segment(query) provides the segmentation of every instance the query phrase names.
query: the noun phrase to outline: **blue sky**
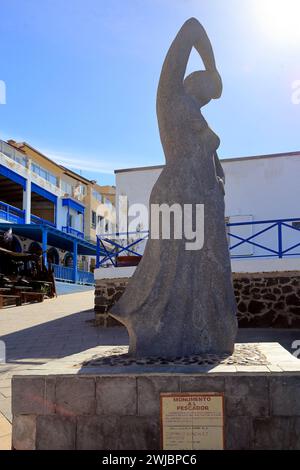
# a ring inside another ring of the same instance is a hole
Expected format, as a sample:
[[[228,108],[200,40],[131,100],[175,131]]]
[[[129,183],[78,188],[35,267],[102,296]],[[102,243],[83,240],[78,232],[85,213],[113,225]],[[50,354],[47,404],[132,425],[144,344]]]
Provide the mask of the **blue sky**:
[[[288,11],[288,0],[278,3],[280,10],[276,17],[261,4],[270,0],[34,0],[0,0],[1,35],[0,46],[1,63],[0,80],[6,81],[7,103],[0,106],[0,137],[26,141],[67,166],[81,171],[83,175],[97,180],[101,185],[114,183],[113,169],[161,164],[164,160],[158,133],[155,109],[156,90],[162,63],[170,43],[184,21],[191,16],[196,16],[206,29],[212,42],[218,67],[223,80],[224,91],[221,99],[210,103],[204,110],[204,115],[213,129],[221,138],[220,157],[240,156],[300,150],[299,130],[300,106],[292,103],[292,82],[300,80],[299,37],[290,30],[295,25],[287,23],[288,28],[278,32],[278,17],[290,22],[300,11]],[[196,55],[192,53],[189,71],[197,69],[201,63]]]

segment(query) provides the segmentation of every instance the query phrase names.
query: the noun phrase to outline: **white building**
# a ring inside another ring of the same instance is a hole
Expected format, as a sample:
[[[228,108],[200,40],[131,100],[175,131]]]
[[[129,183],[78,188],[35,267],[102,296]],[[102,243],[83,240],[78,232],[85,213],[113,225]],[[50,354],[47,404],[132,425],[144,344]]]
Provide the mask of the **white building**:
[[[226,179],[225,212],[226,219],[229,224],[239,224],[247,222],[247,225],[236,225],[228,227],[230,247],[240,244],[231,250],[233,272],[254,272],[284,270],[300,270],[300,232],[294,229],[300,229],[300,211],[299,207],[300,195],[300,152],[225,159],[221,160]],[[127,196],[129,208],[137,203],[148,206],[151,190],[162,170],[163,166],[122,169],[116,170],[116,191],[117,213],[124,211],[125,207],[119,207],[118,203],[120,196]],[[148,218],[144,217],[142,223],[138,228],[144,230],[148,230]],[[241,242],[248,238],[251,243]]]

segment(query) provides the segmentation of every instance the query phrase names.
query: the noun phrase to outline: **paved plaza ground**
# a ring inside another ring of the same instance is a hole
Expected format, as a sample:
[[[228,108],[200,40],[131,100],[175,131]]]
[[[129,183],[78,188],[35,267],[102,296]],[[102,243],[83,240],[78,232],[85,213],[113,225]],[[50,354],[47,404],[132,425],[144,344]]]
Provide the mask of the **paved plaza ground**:
[[[22,370],[27,370],[56,359],[79,353],[98,346],[128,345],[128,337],[125,328],[120,327],[104,329],[93,327],[93,317],[94,291],[90,288],[83,288],[78,292],[59,286],[60,295],[55,299],[47,300],[42,303],[32,304],[20,307],[11,307],[0,310],[0,339],[6,343],[6,364],[0,364],[0,449],[9,449],[11,440],[11,376]],[[291,351],[293,341],[300,340],[300,330],[279,330],[245,329],[239,331],[238,342],[278,341],[282,346]]]
[[[36,365],[43,364],[54,359],[71,355],[101,345],[128,344],[128,337],[125,329],[119,328],[103,330],[99,328],[95,328],[92,321],[94,317],[93,307],[94,299],[94,289],[83,290],[75,293],[60,295],[55,299],[47,300],[42,303],[37,303],[19,307],[11,307],[0,310],[0,339],[6,343],[6,364],[0,364],[0,449],[10,448],[11,418],[11,376],[21,370],[33,369]]]

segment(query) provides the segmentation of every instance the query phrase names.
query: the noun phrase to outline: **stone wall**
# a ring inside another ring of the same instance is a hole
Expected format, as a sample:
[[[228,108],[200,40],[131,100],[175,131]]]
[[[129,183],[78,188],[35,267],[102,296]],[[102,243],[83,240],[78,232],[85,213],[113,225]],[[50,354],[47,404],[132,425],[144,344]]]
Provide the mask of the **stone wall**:
[[[111,317],[109,315],[109,311],[112,306],[116,303],[123,293],[128,283],[129,279],[127,278],[117,278],[115,279],[110,279],[96,280],[95,293],[95,322],[97,326],[102,326],[106,327],[113,326],[117,326],[121,324]]]
[[[242,274],[233,274],[234,286],[238,309],[238,319],[240,327],[271,327],[286,328],[291,327],[296,328],[300,327],[300,272],[274,272],[276,273]]]
[[[251,273],[244,274],[234,273],[233,278],[234,289],[238,308],[238,319],[240,327],[261,327],[296,328],[300,328],[300,271],[295,272]],[[95,297],[95,310],[96,324],[100,326],[109,326],[120,325],[117,321],[109,317],[109,311],[113,304],[120,298],[128,283],[129,278],[123,278],[119,279],[106,279],[96,281]]]
[[[247,374],[232,373],[220,374],[194,374],[126,375],[117,376],[91,375],[66,375],[20,376],[12,378],[13,448],[19,450],[49,449],[70,450],[76,449],[93,450],[160,450],[160,392],[223,392],[225,403],[225,448],[238,450],[245,449],[300,449],[300,375],[293,374],[259,373],[252,372]]]

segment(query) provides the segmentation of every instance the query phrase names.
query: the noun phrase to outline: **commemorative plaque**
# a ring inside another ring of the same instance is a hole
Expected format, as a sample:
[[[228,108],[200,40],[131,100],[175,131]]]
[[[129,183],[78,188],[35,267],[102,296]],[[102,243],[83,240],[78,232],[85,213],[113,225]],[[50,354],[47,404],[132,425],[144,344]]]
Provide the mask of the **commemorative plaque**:
[[[224,398],[223,394],[217,393],[163,393],[160,395],[161,409],[161,437],[163,450],[224,450]]]

